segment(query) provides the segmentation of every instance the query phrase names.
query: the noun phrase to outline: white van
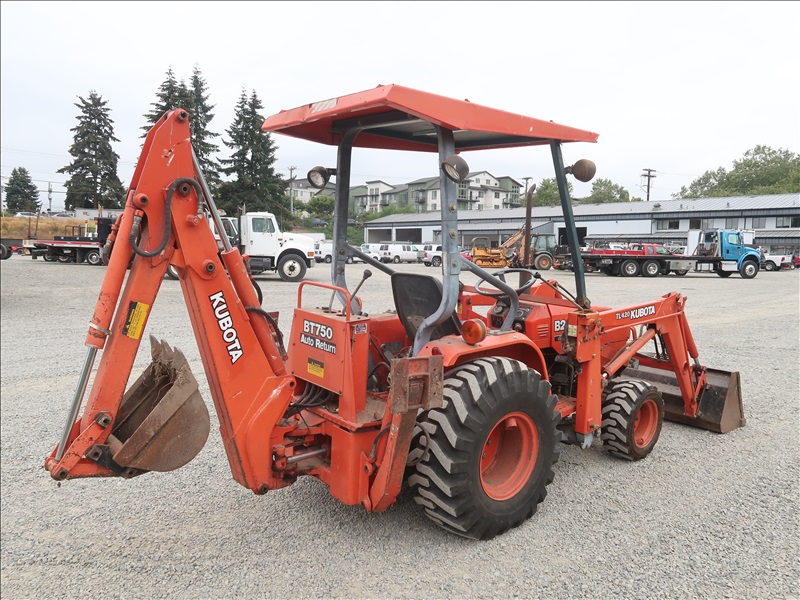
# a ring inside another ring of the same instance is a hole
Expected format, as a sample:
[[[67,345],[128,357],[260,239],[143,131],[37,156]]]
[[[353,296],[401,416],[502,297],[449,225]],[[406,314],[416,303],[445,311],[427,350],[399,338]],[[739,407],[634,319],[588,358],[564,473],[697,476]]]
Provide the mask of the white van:
[[[331,263],[333,256],[333,242],[328,240],[322,240],[314,244],[314,258],[317,263],[325,262],[326,263]]]
[[[381,261],[386,263],[390,262],[397,263],[405,262],[414,263],[418,262],[418,256],[419,248],[415,245],[400,242],[400,243],[381,244],[379,251],[379,256]]]

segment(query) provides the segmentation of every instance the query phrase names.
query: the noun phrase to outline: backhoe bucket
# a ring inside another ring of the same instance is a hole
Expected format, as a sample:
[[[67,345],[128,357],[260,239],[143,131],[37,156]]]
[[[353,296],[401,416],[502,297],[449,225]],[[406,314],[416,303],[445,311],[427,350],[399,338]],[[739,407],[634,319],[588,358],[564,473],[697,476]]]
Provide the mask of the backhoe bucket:
[[[198,390],[198,385],[183,354],[179,350],[170,348],[166,342],[159,342],[151,336],[151,346],[152,362],[126,393],[121,403],[112,434],[121,444],[112,439],[113,460],[122,467],[151,471],[170,471],[185,465],[197,455],[207,440],[210,429],[210,420],[208,410]]]
[[[665,403],[665,419],[720,433],[725,433],[745,425],[746,421],[743,410],[739,372],[731,372],[707,368],[705,369],[707,385],[699,397],[697,415],[685,415],[684,403],[676,376],[670,371],[641,366],[637,368],[626,368],[621,375],[625,378],[640,379],[657,387],[661,393]]]

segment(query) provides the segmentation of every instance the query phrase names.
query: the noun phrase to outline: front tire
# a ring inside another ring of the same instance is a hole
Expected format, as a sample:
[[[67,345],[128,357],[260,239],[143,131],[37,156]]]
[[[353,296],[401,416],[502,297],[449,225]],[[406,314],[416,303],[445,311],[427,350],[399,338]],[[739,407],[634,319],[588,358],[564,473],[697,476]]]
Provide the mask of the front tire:
[[[444,382],[444,406],[421,414],[417,422],[427,435],[417,436],[411,452],[419,458],[409,481],[417,503],[423,506],[427,516],[442,528],[466,538],[486,540],[520,525],[534,514],[554,476],[553,465],[558,459],[560,413],[555,410],[556,397],[550,393],[550,385],[535,371],[518,361],[500,357],[488,357],[460,365],[447,375]]]
[[[277,270],[280,277],[283,281],[290,282],[297,282],[302,280],[305,275],[307,268],[303,259],[296,255],[292,254],[288,254],[279,259]]]
[[[398,264],[401,262],[400,256],[398,255],[396,255],[392,260],[393,263]]]
[[[601,440],[603,445],[609,453],[628,460],[635,461],[643,459],[651,452],[659,438],[664,416],[664,403],[660,392],[653,386],[638,380],[625,380],[609,386],[603,400]]]
[[[754,278],[757,274],[759,270],[759,266],[757,262],[750,260],[746,260],[742,265],[740,269],[740,276],[745,279],[750,279]]]

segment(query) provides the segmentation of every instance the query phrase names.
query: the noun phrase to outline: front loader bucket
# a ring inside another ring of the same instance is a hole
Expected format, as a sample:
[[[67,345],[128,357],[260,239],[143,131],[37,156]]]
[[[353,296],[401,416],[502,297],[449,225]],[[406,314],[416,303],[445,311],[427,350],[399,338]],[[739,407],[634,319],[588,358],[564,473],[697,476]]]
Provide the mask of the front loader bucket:
[[[684,403],[676,376],[670,371],[641,366],[637,368],[628,367],[621,373],[622,377],[642,380],[657,387],[661,393],[665,403],[665,419],[720,433],[725,433],[745,425],[746,421],[743,411],[739,373],[705,368],[707,385],[699,397],[697,415],[685,415]]]
[[[210,429],[209,413],[184,355],[177,349],[173,350],[164,342],[159,342],[151,336],[151,346],[152,362],[126,393],[120,405],[112,434],[121,444],[113,443],[113,460],[122,467],[151,471],[170,471],[185,465],[197,455],[207,440]]]

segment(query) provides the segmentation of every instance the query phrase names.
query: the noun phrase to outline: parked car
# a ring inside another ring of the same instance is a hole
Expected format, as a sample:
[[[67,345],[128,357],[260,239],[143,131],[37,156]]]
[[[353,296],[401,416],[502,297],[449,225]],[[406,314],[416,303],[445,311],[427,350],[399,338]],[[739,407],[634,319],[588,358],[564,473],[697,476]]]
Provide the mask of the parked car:
[[[423,246],[421,261],[426,266],[440,267],[442,263],[442,245],[438,244],[433,244]]]
[[[381,261],[386,263],[391,262],[395,263],[408,262],[417,262],[417,254],[419,250],[417,246],[409,244],[399,243],[391,243],[380,245],[379,256]]]
[[[17,217],[37,217],[37,213],[22,211],[24,212],[19,212],[14,215]]]
[[[66,212],[59,212],[49,215],[55,218],[72,218],[72,219],[76,218],[74,213]]]

